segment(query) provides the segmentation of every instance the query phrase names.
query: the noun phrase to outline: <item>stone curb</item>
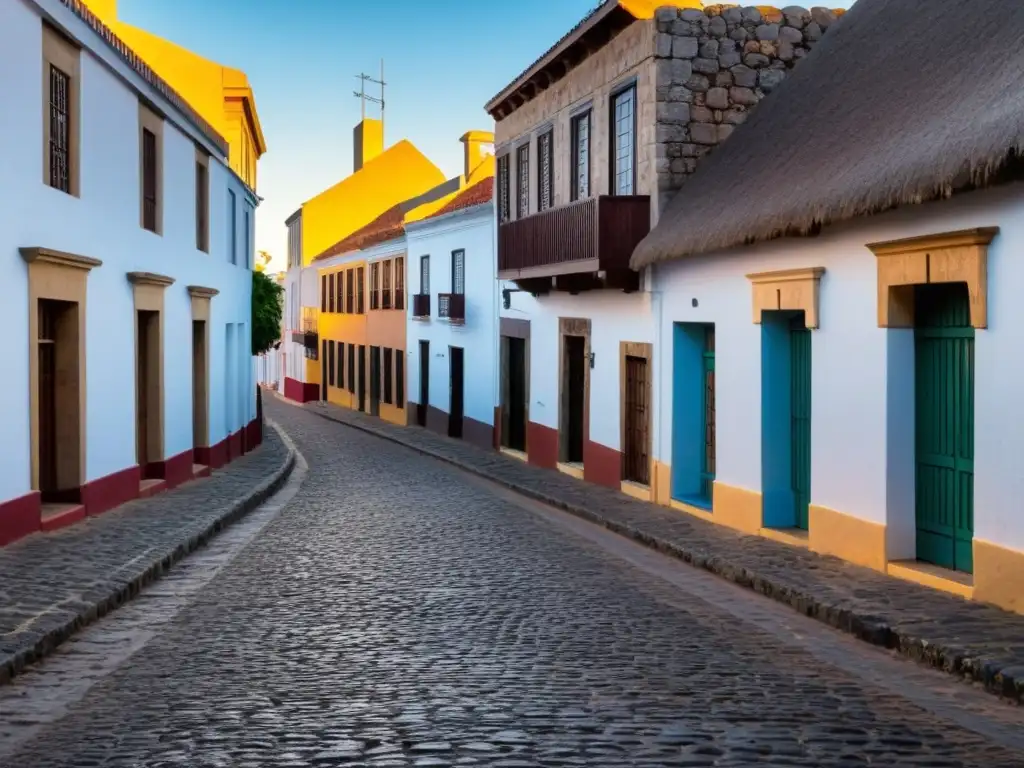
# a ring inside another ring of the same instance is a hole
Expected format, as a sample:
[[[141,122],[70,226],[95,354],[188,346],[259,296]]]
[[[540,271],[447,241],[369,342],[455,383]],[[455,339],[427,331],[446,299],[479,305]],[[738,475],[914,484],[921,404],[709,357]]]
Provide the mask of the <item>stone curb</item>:
[[[316,410],[305,409],[317,416],[375,436],[445,462],[507,488],[523,496],[549,505],[601,526],[635,541],[786,605],[800,613],[871,644],[893,650],[917,662],[982,685],[987,692],[1008,699],[1013,703],[1024,704],[1024,668],[1005,667],[984,658],[985,653],[962,647],[952,647],[900,631],[892,627],[881,617],[864,614],[839,605],[827,603],[813,595],[776,582],[740,565],[726,561],[712,554],[689,548],[650,534],[632,526],[612,520],[588,509],[550,496],[534,489],[502,479],[458,459],[429,450],[368,426],[342,420]]]
[[[251,490],[246,496],[236,499],[218,517],[162,555],[157,553],[135,564],[137,568],[130,577],[103,585],[82,596],[83,605],[77,609],[76,613],[40,634],[33,635],[30,643],[0,656],[0,685],[6,684],[28,666],[36,663],[52,653],[62,643],[78,631],[137,596],[143,588],[162,577],[175,564],[206,543],[217,534],[261,505],[282,487],[294,468],[296,460],[296,449],[280,427],[268,419],[264,423],[276,431],[286,449],[285,459],[272,475]]]

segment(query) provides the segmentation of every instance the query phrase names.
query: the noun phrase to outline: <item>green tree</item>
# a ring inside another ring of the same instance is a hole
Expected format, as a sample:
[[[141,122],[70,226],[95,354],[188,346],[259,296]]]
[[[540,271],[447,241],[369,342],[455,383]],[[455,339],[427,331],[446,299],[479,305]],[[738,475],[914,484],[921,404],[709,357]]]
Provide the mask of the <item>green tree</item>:
[[[270,274],[254,270],[253,275],[252,306],[252,354],[262,354],[280,339],[282,314],[283,289]]]

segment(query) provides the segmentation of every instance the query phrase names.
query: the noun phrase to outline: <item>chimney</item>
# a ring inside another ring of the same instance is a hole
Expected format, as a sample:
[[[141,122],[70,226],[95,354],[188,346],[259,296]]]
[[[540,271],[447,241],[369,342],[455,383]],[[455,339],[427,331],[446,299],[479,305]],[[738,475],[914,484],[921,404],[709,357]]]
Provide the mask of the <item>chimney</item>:
[[[365,118],[356,125],[353,131],[353,173],[357,172],[368,162],[383,153],[383,122],[377,119]]]
[[[464,176],[468,179],[471,174],[481,163],[486,158],[494,154],[494,134],[490,132],[477,130],[470,130],[459,139],[464,145]]]

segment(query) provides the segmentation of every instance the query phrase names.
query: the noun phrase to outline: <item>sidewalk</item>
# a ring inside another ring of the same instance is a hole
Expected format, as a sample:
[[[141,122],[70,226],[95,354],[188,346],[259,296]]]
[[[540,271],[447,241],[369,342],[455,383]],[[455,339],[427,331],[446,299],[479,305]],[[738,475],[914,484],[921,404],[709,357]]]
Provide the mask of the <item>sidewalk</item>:
[[[75,631],[135,596],[143,587],[225,527],[257,507],[281,486],[294,465],[295,453],[270,424],[265,425],[263,444],[205,479],[193,481],[157,496],[133,501],[117,509],[53,533],[35,533],[0,550],[0,685],[50,652]]]
[[[552,471],[536,468],[514,459],[415,427],[397,427],[361,413],[322,403],[308,403],[303,407],[326,418],[371,433],[441,459],[612,530],[786,604],[800,612],[871,643],[890,648],[917,661],[981,683],[990,692],[1024,704],[1024,617],[900,580],[840,560],[765,539],[743,535],[714,524]]]

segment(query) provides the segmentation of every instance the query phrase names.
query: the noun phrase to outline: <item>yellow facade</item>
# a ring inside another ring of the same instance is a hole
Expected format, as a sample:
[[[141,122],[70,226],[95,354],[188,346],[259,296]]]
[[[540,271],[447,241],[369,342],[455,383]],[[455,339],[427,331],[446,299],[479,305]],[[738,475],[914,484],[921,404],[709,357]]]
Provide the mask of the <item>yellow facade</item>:
[[[156,35],[118,20],[117,0],[83,0],[85,5],[136,53],[221,135],[229,143],[229,165],[253,190],[257,187],[257,162],[267,149],[259,119],[252,89],[244,72],[216,63]]]

